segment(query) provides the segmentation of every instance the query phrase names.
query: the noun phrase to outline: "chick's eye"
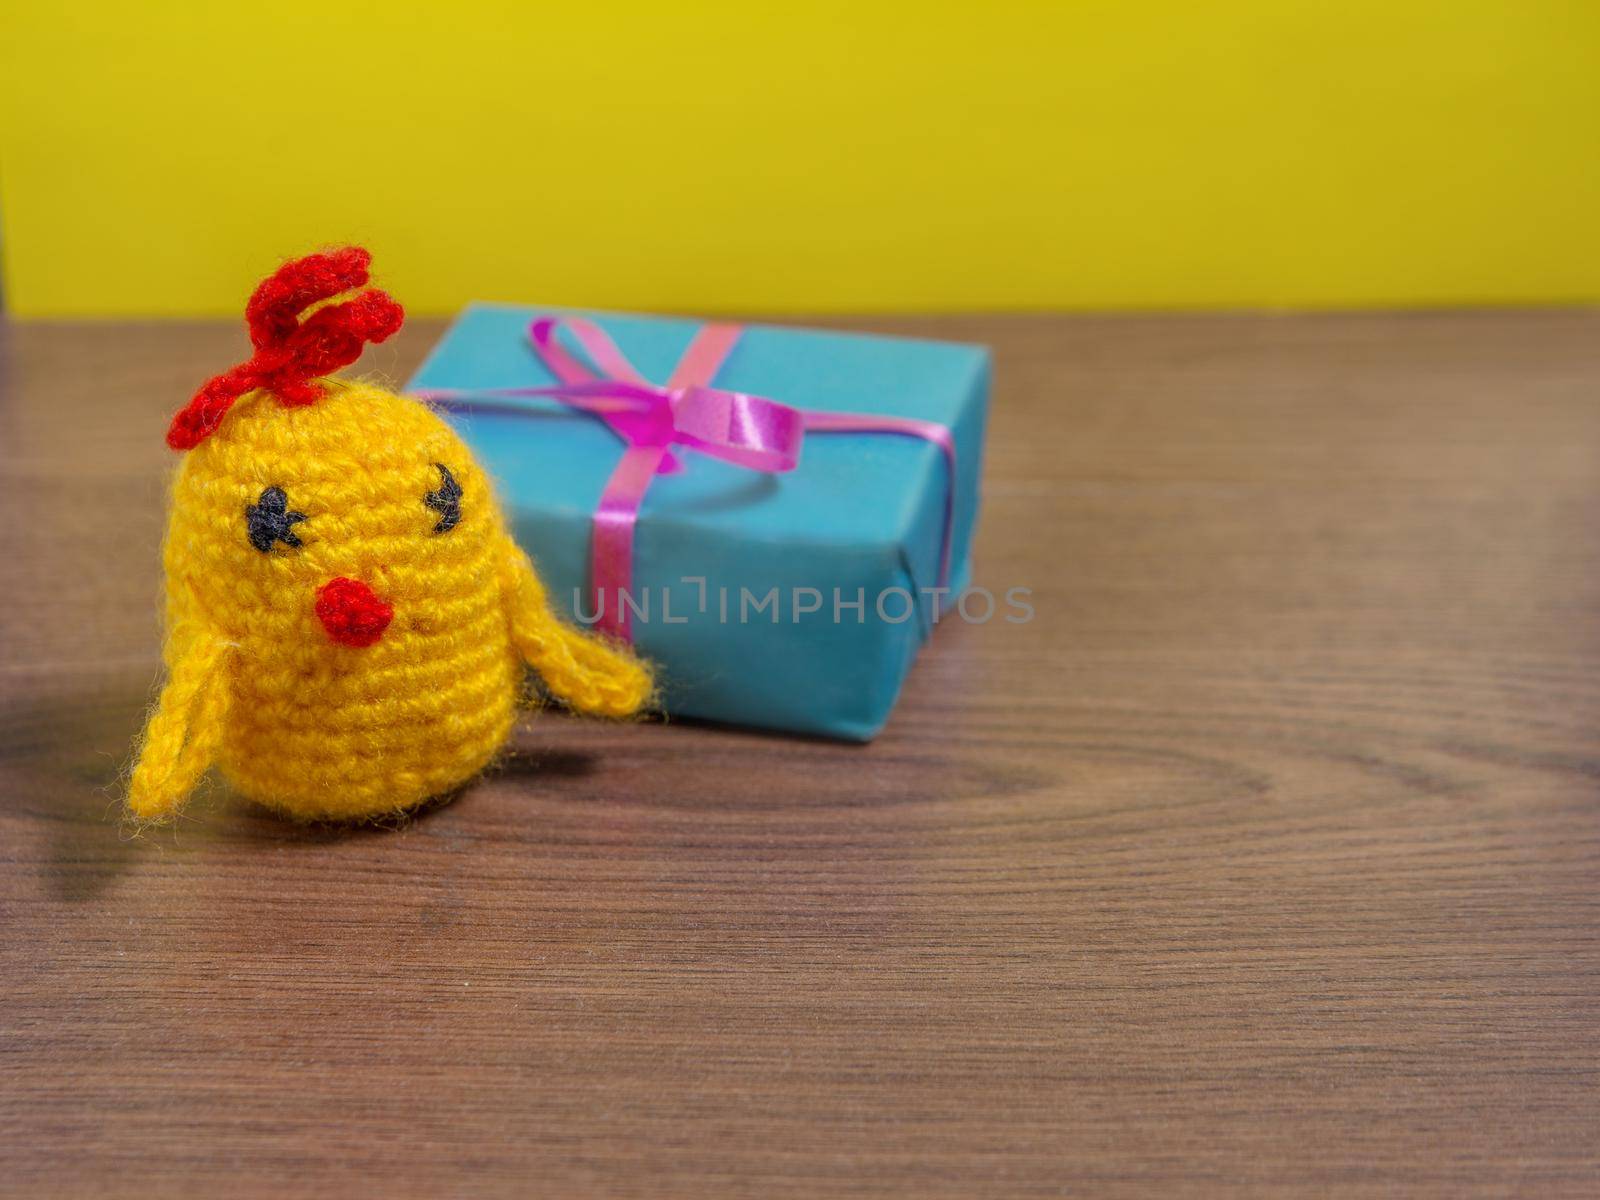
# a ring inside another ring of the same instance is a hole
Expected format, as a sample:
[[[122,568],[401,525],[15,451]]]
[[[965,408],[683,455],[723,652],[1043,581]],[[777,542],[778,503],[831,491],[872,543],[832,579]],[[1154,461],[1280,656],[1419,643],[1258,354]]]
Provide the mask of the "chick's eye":
[[[271,486],[264,490],[255,504],[248,505],[245,511],[248,537],[253,547],[263,553],[269,553],[279,541],[292,548],[298,548],[303,544],[293,529],[294,525],[305,520],[305,514],[289,510],[286,493],[281,487]]]
[[[426,493],[424,500],[426,506],[441,514],[433,529],[436,534],[447,533],[457,526],[461,518],[461,507],[462,489],[449,468],[441,463],[434,464],[441,475],[441,483],[438,489]]]

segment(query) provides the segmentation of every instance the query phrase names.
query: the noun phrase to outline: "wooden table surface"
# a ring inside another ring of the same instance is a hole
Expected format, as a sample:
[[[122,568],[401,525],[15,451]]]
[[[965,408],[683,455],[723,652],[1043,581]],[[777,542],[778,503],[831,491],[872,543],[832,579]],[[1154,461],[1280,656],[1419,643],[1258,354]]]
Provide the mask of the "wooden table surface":
[[[614,728],[546,714],[518,731],[514,761],[451,804],[398,829],[296,828],[218,790],[175,829],[131,839],[117,827],[119,780],[157,669],[165,420],[202,378],[242,356],[236,324],[13,325],[0,352],[0,648],[0,1189],[26,1195],[918,1195],[1597,1195],[1600,1169],[1600,314],[1478,314],[869,320],[855,326],[990,342],[998,364],[976,577],[983,585],[1033,588],[1033,623],[944,624],[918,664],[887,733],[865,748],[678,724]],[[364,365],[402,379],[441,328],[419,321]]]

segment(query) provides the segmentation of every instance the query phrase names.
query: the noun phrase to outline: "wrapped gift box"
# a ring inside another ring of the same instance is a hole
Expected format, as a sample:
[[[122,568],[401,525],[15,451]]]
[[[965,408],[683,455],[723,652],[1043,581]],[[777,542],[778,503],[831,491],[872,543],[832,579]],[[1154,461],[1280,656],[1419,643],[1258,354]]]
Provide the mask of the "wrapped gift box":
[[[796,469],[781,474],[755,470],[677,447],[680,471],[656,476],[638,512],[628,612],[635,646],[659,666],[667,714],[856,740],[869,740],[884,726],[920,645],[968,582],[990,376],[988,352],[980,346],[753,325],[747,327],[715,376],[714,387],[766,397],[801,409],[918,419],[949,428],[955,448],[954,492],[944,453],[929,439],[877,432],[807,432]],[[515,538],[531,553],[557,604],[568,615],[591,621],[597,605],[589,586],[593,516],[624,445],[601,418],[531,398],[513,412],[472,410],[447,413],[498,485]],[[570,311],[476,304],[462,313],[409,384],[411,390],[467,393],[555,384],[527,333],[536,316],[574,316]],[[701,325],[696,321],[586,312],[649,382],[664,383]],[[938,595],[947,494],[951,496],[949,596]]]

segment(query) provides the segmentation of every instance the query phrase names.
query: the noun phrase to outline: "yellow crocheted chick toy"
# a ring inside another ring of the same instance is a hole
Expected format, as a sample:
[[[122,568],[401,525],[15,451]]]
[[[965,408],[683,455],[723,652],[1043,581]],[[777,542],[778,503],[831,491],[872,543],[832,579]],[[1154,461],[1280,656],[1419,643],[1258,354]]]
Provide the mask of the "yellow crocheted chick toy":
[[[323,378],[399,328],[404,313],[387,295],[373,289],[327,303],[367,283],[368,253],[351,248],[292,261],[257,288],[246,311],[256,355],[205,385],[174,421],[167,441],[186,453],[175,481],[165,549],[168,676],[133,769],[127,807],[142,822],[172,817],[213,762],[242,794],[298,819],[352,819],[397,812],[460,787],[492,761],[512,730],[529,663],[552,695],[577,711],[616,717],[637,713],[653,694],[649,670],[627,652],[563,624],[553,615],[532,564],[508,537],[487,479],[459,437],[424,405],[369,385]]]

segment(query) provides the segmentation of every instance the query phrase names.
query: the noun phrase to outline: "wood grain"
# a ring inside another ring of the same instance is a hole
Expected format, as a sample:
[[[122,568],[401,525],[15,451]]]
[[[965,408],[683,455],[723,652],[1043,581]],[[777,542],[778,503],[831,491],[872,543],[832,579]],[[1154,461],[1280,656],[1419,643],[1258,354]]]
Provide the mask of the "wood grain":
[[[999,363],[977,577],[990,588],[1032,587],[1033,623],[944,626],[917,667],[889,732],[866,749],[677,724],[613,729],[547,716],[522,729],[514,762],[458,801],[397,829],[311,830],[282,825],[218,789],[175,831],[130,841],[114,823],[118,781],[156,670],[164,420],[200,379],[241,352],[233,324],[39,325],[7,328],[0,352],[0,551],[7,597],[0,609],[0,1188],[18,1195],[496,1194],[503,1195],[1594,1195],[1600,1191],[1600,315],[1550,312],[1394,316],[906,319],[856,325],[991,342]],[[366,364],[402,378],[440,329],[419,321]]]

